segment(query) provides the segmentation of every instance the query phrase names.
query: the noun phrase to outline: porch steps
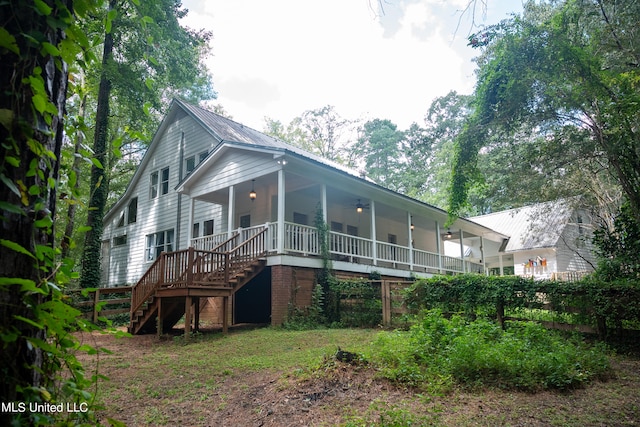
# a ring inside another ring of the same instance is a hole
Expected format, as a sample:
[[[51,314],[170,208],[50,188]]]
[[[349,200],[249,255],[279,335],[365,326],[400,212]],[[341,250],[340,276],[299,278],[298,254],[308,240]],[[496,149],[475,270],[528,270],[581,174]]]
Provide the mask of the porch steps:
[[[132,317],[128,330],[129,333],[138,334],[155,333],[157,330],[157,321],[158,307],[162,299],[153,295],[141,309],[136,312]],[[180,299],[171,298],[165,298],[163,302],[163,326],[163,330],[169,330],[181,319],[185,311],[184,301]]]
[[[220,283],[213,283],[207,284],[201,284],[184,288],[159,289],[149,298],[145,302],[139,310],[132,314],[128,331],[132,334],[157,333],[157,320],[159,306],[162,302],[162,331],[168,331],[185,315],[185,299],[187,294],[196,290],[205,297],[208,289],[215,290],[219,295]],[[254,260],[233,276],[223,288],[228,289],[230,297],[258,275],[266,266],[266,258],[259,258]],[[170,291],[171,297],[164,297],[162,294]]]

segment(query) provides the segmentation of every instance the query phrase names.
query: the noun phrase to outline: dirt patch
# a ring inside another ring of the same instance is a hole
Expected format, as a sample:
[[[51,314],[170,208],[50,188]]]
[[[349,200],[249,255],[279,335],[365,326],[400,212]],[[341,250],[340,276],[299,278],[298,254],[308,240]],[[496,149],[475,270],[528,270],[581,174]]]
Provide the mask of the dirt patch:
[[[156,355],[158,348],[169,344],[149,335],[120,340],[109,335],[92,334],[83,338],[88,344],[109,349],[113,354],[101,356],[100,372],[111,379],[98,394],[106,408],[99,414],[105,423],[108,416],[130,425],[239,426],[434,425],[453,426],[476,425],[487,426],[502,425],[525,426],[640,426],[640,362],[639,358],[617,356],[612,359],[614,377],[607,381],[594,383],[584,388],[563,393],[548,391],[533,394],[495,390],[470,391],[456,390],[444,395],[429,395],[400,387],[380,378],[370,365],[337,362],[327,357],[317,370],[305,373],[264,370],[249,371],[229,370],[213,377],[188,369],[170,368],[193,360],[175,360],[179,355],[166,354],[162,369],[155,369],[139,362]],[[140,366],[149,371],[141,377]]]

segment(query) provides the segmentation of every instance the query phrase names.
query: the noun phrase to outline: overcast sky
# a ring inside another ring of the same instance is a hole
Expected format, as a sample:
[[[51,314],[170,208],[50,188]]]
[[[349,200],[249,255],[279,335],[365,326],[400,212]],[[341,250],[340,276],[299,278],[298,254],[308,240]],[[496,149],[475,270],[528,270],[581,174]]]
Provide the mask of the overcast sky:
[[[461,11],[468,0],[382,0],[384,11],[379,10],[379,0],[183,0],[183,5],[190,11],[183,24],[192,28],[203,28],[212,32],[212,55],[207,61],[218,96],[218,101],[235,120],[261,131],[266,116],[287,123],[304,111],[332,105],[341,116],[348,119],[390,119],[402,129],[407,129],[412,122],[423,123],[423,118],[433,99],[454,90],[467,94],[472,92],[475,83],[473,58],[477,52],[466,46],[468,33],[479,30],[472,27],[471,12],[461,16]],[[522,9],[521,0],[486,0],[488,4],[486,18],[481,10],[475,10],[475,21],[479,24],[493,24]],[[483,0],[477,0],[479,9]]]

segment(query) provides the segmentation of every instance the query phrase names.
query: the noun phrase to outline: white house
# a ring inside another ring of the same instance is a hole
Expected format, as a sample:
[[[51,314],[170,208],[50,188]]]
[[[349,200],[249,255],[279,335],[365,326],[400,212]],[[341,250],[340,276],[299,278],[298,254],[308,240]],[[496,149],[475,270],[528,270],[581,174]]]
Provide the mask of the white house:
[[[485,266],[490,274],[514,274],[542,279],[571,277],[592,271],[596,263],[593,251],[592,238],[592,226],[588,212],[575,206],[575,200],[559,200],[468,218],[473,221],[507,235],[511,236],[500,249],[498,254],[485,257]]]
[[[124,195],[105,215],[102,252],[104,286],[135,284],[132,331],[155,329],[154,318],[161,318],[160,329],[168,327],[186,312],[187,318],[198,317],[201,306],[197,299],[220,297],[223,323],[248,321],[282,323],[291,305],[304,306],[310,303],[315,274],[322,266],[322,254],[316,217],[321,217],[328,228],[327,243],[333,269],[341,276],[366,277],[373,273],[390,278],[406,278],[440,273],[484,272],[486,258],[498,258],[499,250],[508,235],[470,220],[459,219],[448,229],[443,228],[448,218],[445,211],[381,187],[353,171],[213,113],[174,99]],[[444,240],[455,242],[461,250],[454,256],[445,256],[443,247]]]

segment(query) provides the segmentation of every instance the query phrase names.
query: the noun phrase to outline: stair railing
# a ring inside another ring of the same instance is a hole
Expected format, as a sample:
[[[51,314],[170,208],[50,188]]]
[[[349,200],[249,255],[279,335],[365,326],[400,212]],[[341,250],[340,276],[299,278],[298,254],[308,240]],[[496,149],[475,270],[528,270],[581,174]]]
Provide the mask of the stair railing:
[[[265,255],[267,251],[267,237],[268,227],[265,227],[263,230],[257,233],[234,248],[228,253],[225,262],[225,283],[229,283],[229,279],[235,276],[249,266],[258,258]]]
[[[154,262],[132,289],[131,318],[155,292],[159,288],[173,285],[179,287],[188,286],[195,282],[203,282],[203,277],[208,274],[213,277],[203,283],[219,282],[222,278],[222,284],[228,287],[230,278],[235,276],[260,256],[266,254],[266,236],[269,228],[265,228],[240,244],[236,244],[241,234],[236,234],[210,251],[188,249],[171,252],[163,252]],[[216,276],[219,280],[213,280]]]
[[[146,300],[151,297],[157,288],[164,282],[165,272],[165,253],[163,252],[154,262],[152,265],[138,281],[132,289],[131,299],[131,316],[132,320],[135,312],[140,309]]]

